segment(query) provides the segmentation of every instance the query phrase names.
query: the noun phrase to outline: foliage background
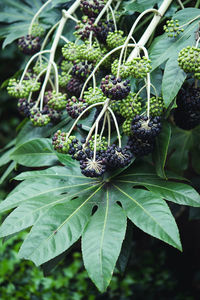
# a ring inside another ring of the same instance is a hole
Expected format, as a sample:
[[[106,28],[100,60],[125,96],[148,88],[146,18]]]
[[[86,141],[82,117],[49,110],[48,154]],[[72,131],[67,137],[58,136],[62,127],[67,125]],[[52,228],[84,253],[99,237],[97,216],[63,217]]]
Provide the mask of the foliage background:
[[[0,241],[0,299],[90,299],[88,300],[97,299],[132,299],[132,297],[137,300],[143,299],[182,300],[194,300],[198,299],[200,292],[200,262],[199,258],[200,248],[200,219],[200,215],[197,209],[191,209],[173,204],[171,208],[176,218],[180,231],[184,251],[182,253],[158,240],[148,236],[132,225],[132,233],[134,240],[130,257],[130,261],[123,275],[117,269],[106,294],[100,294],[88,278],[86,271],[84,269],[80,252],[78,246],[72,249],[71,253],[49,274],[44,278],[42,269],[36,268],[33,263],[19,260],[17,256],[17,252],[26,233],[22,233],[16,237],[10,239],[4,243]],[[16,136],[16,128],[22,119],[17,111],[17,101],[9,97],[5,90],[1,90],[0,109],[0,149]],[[0,80],[2,82],[15,73],[20,67],[24,58],[17,49],[16,45],[10,45],[0,52]],[[200,192],[200,177],[189,167],[186,174]],[[0,187],[0,198],[3,198],[16,184],[12,181],[8,181]],[[14,177],[14,171],[9,177]],[[24,171],[26,167],[19,167]],[[0,169],[3,172],[5,168]]]

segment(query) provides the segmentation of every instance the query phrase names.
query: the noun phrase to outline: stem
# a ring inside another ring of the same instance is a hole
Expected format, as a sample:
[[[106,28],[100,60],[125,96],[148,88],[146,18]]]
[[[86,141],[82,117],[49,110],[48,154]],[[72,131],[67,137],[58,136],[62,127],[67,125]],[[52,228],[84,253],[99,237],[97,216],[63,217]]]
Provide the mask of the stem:
[[[66,43],[69,43],[70,42],[67,38],[62,35],[61,36],[60,38]]]
[[[49,0],[45,3],[43,4],[45,5],[41,6],[41,7],[34,16],[29,27],[29,36],[31,34],[32,28],[33,25],[35,21],[44,8],[53,0]]]
[[[28,62],[25,68],[20,80],[20,84],[21,84],[28,69],[33,60],[39,55],[46,53],[48,53],[51,51],[49,50],[43,50],[45,51],[41,51],[32,56],[30,60]]]
[[[68,13],[68,11],[64,11],[65,17],[69,18],[75,22],[76,23],[78,23],[80,21]]]
[[[107,111],[104,116],[103,124],[102,129],[100,134],[99,139],[101,142],[102,137],[105,127],[107,116]]]
[[[146,10],[138,16],[138,17],[134,23],[132,27],[124,44],[120,54],[118,68],[117,77],[119,77],[120,69],[121,64],[123,55],[124,53],[124,51],[128,45],[129,40],[130,40],[135,29],[138,23],[144,15],[150,12],[154,12],[157,16],[158,13],[159,15],[158,10],[154,9],[148,9]],[[137,53],[138,52],[137,49],[135,49],[133,50]]]
[[[110,146],[111,134],[111,127],[110,114],[111,113],[107,112],[106,113],[108,124],[108,146]]]
[[[96,157],[96,153],[97,139],[98,127],[99,123],[97,121],[95,129],[95,135],[94,146],[94,150],[93,159],[95,162]]]
[[[114,113],[110,107],[108,107],[108,109],[111,114],[114,121],[117,133],[119,146],[121,149],[121,138],[118,124]]]
[[[41,49],[42,51],[44,49],[49,38],[52,33],[58,25],[59,25],[60,21],[56,23],[48,32],[42,44]]]
[[[108,7],[109,7],[113,0],[108,0],[108,2],[107,2],[102,10],[96,19],[94,23],[94,25],[97,25],[103,15],[106,11]]]
[[[70,131],[68,133],[66,138],[68,139],[71,133],[78,122],[85,113],[92,108],[100,105],[104,105],[104,102],[98,102],[100,103],[93,104],[91,105],[81,113],[75,121],[70,129]]]
[[[183,8],[184,10],[184,6],[182,2],[180,1],[182,0],[177,0],[177,1],[179,4],[182,10]]]
[[[118,0],[118,1],[114,9],[114,11],[118,11],[117,10],[119,7],[122,1],[123,0]]]
[[[150,90],[151,86],[150,79],[150,73],[147,73],[147,116],[149,120],[150,116]]]
[[[188,22],[180,26],[179,25],[179,29],[186,26],[190,24],[197,19],[200,18],[200,15],[198,15],[198,16],[192,19]]]
[[[107,99],[104,103],[103,101],[104,105],[99,115],[94,123],[91,128],[87,136],[85,143],[84,142],[83,148],[87,145],[90,138],[94,129],[96,126],[96,125],[99,121],[105,112],[108,108],[108,106],[110,99]]]
[[[114,23],[115,31],[117,31],[117,27],[116,20],[113,9],[112,9],[111,5],[109,5],[109,9],[111,13],[112,17]]]
[[[158,14],[154,15],[154,16],[151,22],[142,36],[139,41],[138,44],[142,46],[146,46],[145,45],[149,39],[151,35],[157,26],[160,20],[165,13],[168,8],[172,2],[174,0],[164,0],[159,9],[158,10]],[[130,61],[134,58],[137,57],[137,51],[134,49],[130,55],[128,59],[128,61]]]
[[[59,24],[53,43],[50,52],[49,63],[47,67],[47,71],[46,74],[42,87],[40,97],[41,95],[41,103],[40,107],[42,106],[43,102],[44,95],[47,83],[49,79],[51,71],[51,68],[54,63],[55,54],[58,44],[59,41],[63,31],[64,27],[69,15],[71,15],[78,7],[80,3],[80,0],[76,0],[72,6],[67,10],[69,11],[62,10],[62,17],[59,23]]]

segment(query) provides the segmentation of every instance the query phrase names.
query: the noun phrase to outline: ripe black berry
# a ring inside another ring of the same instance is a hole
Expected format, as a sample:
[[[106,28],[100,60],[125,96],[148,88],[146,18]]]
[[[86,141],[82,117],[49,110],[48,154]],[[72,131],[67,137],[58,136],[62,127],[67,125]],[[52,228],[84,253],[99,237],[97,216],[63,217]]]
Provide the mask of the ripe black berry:
[[[112,146],[108,147],[107,151],[106,152],[106,162],[109,167],[116,168],[121,168],[127,166],[131,161],[132,155],[129,150],[125,147],[123,148],[117,147],[117,146],[113,144]]]
[[[68,113],[71,117],[71,118],[76,119],[88,106],[88,105],[84,99],[78,98],[78,99],[74,96],[72,96],[67,102],[66,109]],[[87,116],[87,114],[85,114],[84,113],[83,118]]]
[[[153,139],[160,133],[161,129],[160,117],[152,117],[148,118],[147,116],[142,116],[137,115],[139,116],[134,117],[132,121],[132,124],[131,129],[135,137],[141,139],[146,140],[146,139],[150,140]]]
[[[127,97],[130,91],[130,80],[125,80],[124,82],[121,78],[117,78],[113,75],[105,75],[107,76],[103,79],[102,80],[101,84],[101,88],[103,92],[105,95],[106,96],[113,100],[119,100],[123,99]]]

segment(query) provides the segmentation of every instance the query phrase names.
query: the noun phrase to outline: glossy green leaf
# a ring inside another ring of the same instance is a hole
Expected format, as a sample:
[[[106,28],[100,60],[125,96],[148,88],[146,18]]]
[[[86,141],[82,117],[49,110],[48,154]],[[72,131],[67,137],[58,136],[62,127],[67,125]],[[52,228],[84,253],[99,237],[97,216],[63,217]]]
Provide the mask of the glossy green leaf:
[[[13,147],[9,149],[1,155],[0,160],[0,167],[7,164],[8,163],[12,160],[11,157],[12,152],[13,154],[14,148],[15,147]]]
[[[161,133],[159,135],[156,140],[156,144],[155,149],[153,153],[153,157],[155,165],[157,175],[162,178],[166,178],[166,175],[164,169],[166,161],[169,144],[171,136],[171,128],[169,123],[167,122],[163,122],[162,129]]]
[[[126,217],[121,207],[111,201],[108,190],[107,191],[105,196],[106,200],[106,204],[100,205],[96,213],[92,217],[90,221],[84,231],[82,238],[82,249],[84,264],[89,275],[92,280],[101,292],[105,291],[110,282],[115,265],[120,252],[121,246],[125,235],[126,227]]]
[[[160,197],[150,192],[139,189],[133,189],[133,187],[130,183],[124,184],[126,183],[121,184],[115,183],[115,195],[120,201],[127,214],[128,218],[138,227],[145,232],[171,245],[180,250],[182,250],[178,229],[175,221],[165,201]]]
[[[51,140],[45,139],[35,139],[25,143],[20,146],[12,153],[11,158],[16,162],[22,165],[27,166],[35,167],[42,166],[48,166],[56,163],[57,159],[56,153],[54,151],[52,147]]]
[[[67,203],[62,204],[58,204],[52,207],[45,213],[42,216],[31,230],[20,249],[19,253],[19,257],[32,260],[36,265],[40,265],[53,258],[65,251],[75,242],[79,239],[90,217],[94,199],[93,198],[101,187],[99,187],[92,194],[86,195],[81,195],[76,199],[72,200]]]
[[[185,72],[179,67],[178,62],[178,55],[174,55],[166,63],[163,77],[162,82],[162,93],[165,106],[167,108],[171,103],[178,93],[187,76]]]
[[[0,184],[2,184],[9,175],[14,169],[16,167],[16,163],[15,162],[11,162],[10,164],[6,169],[3,174],[0,178]]]
[[[134,1],[136,0],[130,0],[132,1],[128,1],[126,2],[125,0],[124,7],[129,13],[132,12],[138,12],[142,13],[145,10],[149,8],[152,8],[155,4],[159,2],[158,0],[140,0]]]
[[[144,173],[143,170],[134,172],[134,168],[133,170],[129,170],[120,176],[119,175],[118,181],[124,183],[130,183],[134,186],[142,186],[146,188],[156,194],[160,197],[172,202],[179,204],[188,205],[196,207],[200,207],[200,196],[193,187],[187,184],[163,179],[158,177],[155,173]]]

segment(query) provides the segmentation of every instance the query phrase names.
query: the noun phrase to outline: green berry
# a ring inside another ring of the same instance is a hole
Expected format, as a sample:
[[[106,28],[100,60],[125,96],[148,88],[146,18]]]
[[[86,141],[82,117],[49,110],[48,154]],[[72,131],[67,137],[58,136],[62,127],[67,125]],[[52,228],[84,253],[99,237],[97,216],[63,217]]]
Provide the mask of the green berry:
[[[96,145],[96,151],[98,151],[102,150],[106,151],[108,147],[108,144],[105,137],[103,135],[100,140],[100,136],[101,135],[97,134]],[[95,135],[93,135],[89,141],[88,144],[89,148],[94,151],[94,147]]]
[[[15,79],[16,78],[13,78],[9,80],[8,86],[7,88],[8,94],[14,97],[19,98],[24,98],[28,97],[28,96],[30,92],[30,86],[27,86],[27,80],[23,80],[20,84],[20,81]]]
[[[101,102],[105,102],[107,98],[106,98],[101,90],[97,86],[95,89],[91,87],[87,90],[89,91],[85,91],[84,94],[83,98],[85,99],[86,103],[90,105],[95,104]]]
[[[130,72],[129,68],[130,70],[129,66],[126,65],[126,62],[125,64],[121,64],[120,67],[120,71],[119,76],[124,79],[130,76]],[[119,59],[118,59],[114,60],[114,61],[111,66],[111,73],[116,76],[117,76],[118,69]]]
[[[68,42],[67,45],[66,43],[62,49],[62,53],[65,59],[71,61],[77,60],[80,59],[80,53],[81,45],[79,46],[72,42]]]
[[[196,48],[195,46],[186,46],[188,47],[184,48],[179,52],[178,61],[179,66],[187,73],[194,73],[194,76],[198,79],[200,79],[199,75],[200,69],[200,48]]]
[[[167,24],[163,26],[163,30],[168,34],[168,37],[173,38],[177,37],[180,33],[184,31],[184,29],[179,27],[179,21],[177,20],[169,20],[165,23]]]
[[[34,23],[32,27],[31,34],[32,36],[37,37],[41,37],[43,36],[45,31],[44,27],[37,23]]]
[[[126,67],[128,67],[129,76],[132,76],[136,78],[142,78],[146,77],[147,73],[149,73],[151,69],[151,64],[150,66],[151,61],[147,58],[145,57],[139,58],[141,57],[136,57],[138,58],[134,58],[130,61],[126,63],[125,64]]]
[[[70,72],[71,68],[72,70],[73,64],[72,62],[67,60],[63,60],[61,63],[61,67],[62,71],[66,72]]]
[[[128,119],[133,119],[135,116],[140,114],[141,108],[141,97],[137,96],[136,98],[136,93],[131,92],[126,98],[121,101],[120,110],[121,115],[125,118]]]
[[[39,75],[42,71],[46,69],[48,65],[48,62],[44,61],[42,61],[38,60],[33,68],[34,73],[35,73]]]
[[[46,96],[48,100],[49,98],[48,102],[48,106],[53,109],[57,110],[61,110],[65,108],[67,103],[66,95],[59,92],[58,94],[56,91],[51,91],[53,92],[49,92],[45,93],[45,97]]]
[[[133,135],[131,128],[132,120],[133,119],[126,119],[123,124],[122,127],[123,131],[125,135],[129,136]]]
[[[118,30],[114,32],[109,32],[107,37],[106,42],[109,48],[112,49],[113,49],[124,44],[126,39],[126,37],[123,37],[124,32],[120,30]]]

